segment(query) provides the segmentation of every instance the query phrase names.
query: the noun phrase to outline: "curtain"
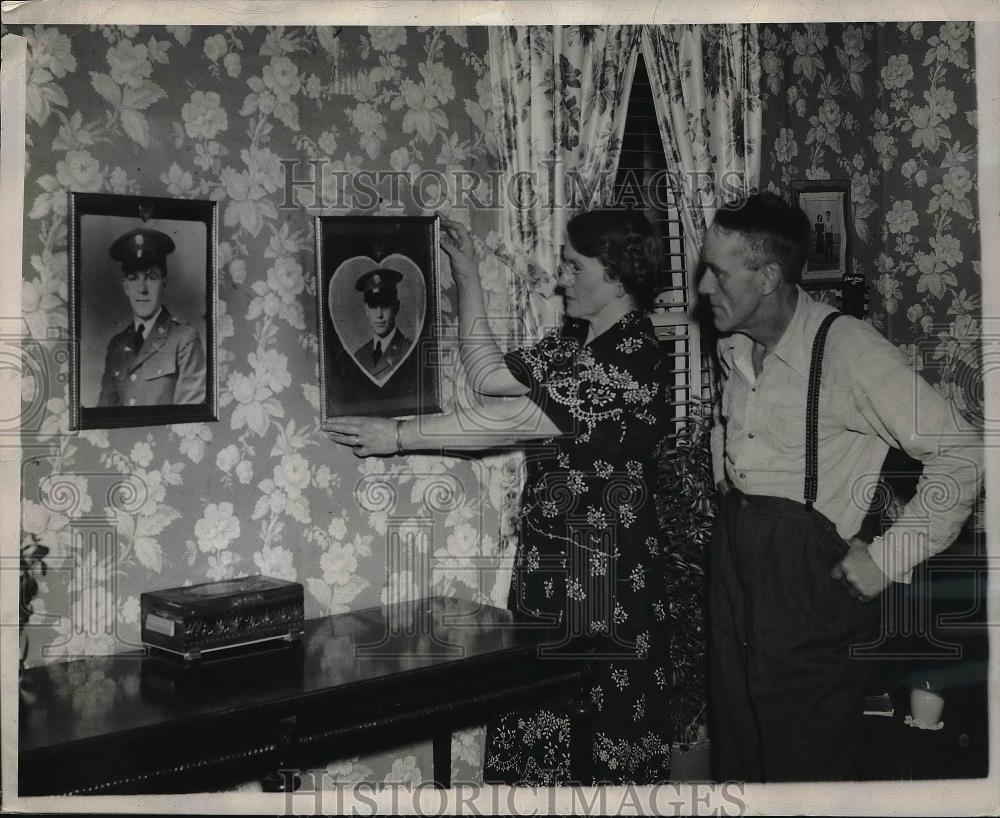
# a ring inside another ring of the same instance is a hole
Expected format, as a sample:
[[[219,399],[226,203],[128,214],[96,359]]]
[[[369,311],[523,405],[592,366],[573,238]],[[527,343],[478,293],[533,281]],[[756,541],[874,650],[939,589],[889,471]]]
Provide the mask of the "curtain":
[[[721,202],[756,189],[759,180],[761,123],[760,86],[761,73],[756,24],[722,25],[642,26],[641,39],[660,131],[666,150],[668,175],[676,197],[685,232],[689,259],[696,259],[707,227]]]
[[[519,305],[526,341],[535,340],[561,319],[561,303],[554,290],[565,225],[575,210],[611,202],[639,39],[639,26],[529,26],[490,28],[490,53],[494,102],[496,106],[500,162],[505,192],[501,222],[512,253],[526,259],[525,275],[514,279],[512,303]]]
[[[561,321],[562,305],[555,288],[566,222],[576,210],[611,202],[632,80],[638,55],[640,28],[636,26],[529,26],[489,28],[491,80],[496,116],[499,163],[502,176],[501,244],[490,248],[511,270],[508,297],[511,312],[498,333],[504,346],[510,348],[535,341]],[[523,483],[523,456],[519,453],[504,454],[499,484],[490,489],[500,491],[504,509],[500,534],[500,561],[492,594],[494,604],[505,605],[513,559],[516,515]]]

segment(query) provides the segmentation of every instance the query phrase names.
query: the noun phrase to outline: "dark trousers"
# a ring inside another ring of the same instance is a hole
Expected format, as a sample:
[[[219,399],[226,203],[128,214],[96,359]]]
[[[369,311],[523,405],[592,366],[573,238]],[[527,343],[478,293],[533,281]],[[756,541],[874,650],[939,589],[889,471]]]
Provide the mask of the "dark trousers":
[[[851,647],[873,640],[880,610],[877,602],[864,603],[850,596],[843,585],[830,577],[830,569],[845,556],[848,547],[829,519],[797,502],[772,497],[750,496],[731,489],[722,500],[710,555],[709,602],[710,632],[709,679],[711,743],[716,781],[737,780],[760,782],[842,780],[858,777],[864,697],[870,670],[863,659],[851,658]]]

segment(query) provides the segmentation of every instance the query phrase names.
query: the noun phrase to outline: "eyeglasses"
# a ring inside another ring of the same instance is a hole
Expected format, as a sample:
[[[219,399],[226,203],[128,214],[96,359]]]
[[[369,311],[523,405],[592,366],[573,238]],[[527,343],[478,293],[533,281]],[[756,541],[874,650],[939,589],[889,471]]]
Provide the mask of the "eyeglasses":
[[[560,258],[557,270],[557,274],[559,278],[570,277],[574,277],[579,274],[580,268],[574,263],[569,261],[564,258]]]
[[[145,282],[161,282],[164,278],[162,272],[154,269],[143,271],[135,271],[124,273],[124,280],[130,283],[137,283],[141,280]]]

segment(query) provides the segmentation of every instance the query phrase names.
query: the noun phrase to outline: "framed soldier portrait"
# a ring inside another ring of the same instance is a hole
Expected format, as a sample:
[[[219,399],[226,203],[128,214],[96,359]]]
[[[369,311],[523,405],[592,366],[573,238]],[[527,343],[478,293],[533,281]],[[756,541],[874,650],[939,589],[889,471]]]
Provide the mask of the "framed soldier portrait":
[[[106,428],[217,420],[216,329],[217,272],[217,203],[208,201],[87,193],[69,193],[69,278],[72,343],[70,394],[70,413],[72,429]]]
[[[438,334],[440,325],[439,258],[439,222],[437,217],[319,216],[315,218],[317,304],[320,368],[321,428],[326,428],[331,419],[346,415],[374,415],[390,417],[437,413],[441,411]]]

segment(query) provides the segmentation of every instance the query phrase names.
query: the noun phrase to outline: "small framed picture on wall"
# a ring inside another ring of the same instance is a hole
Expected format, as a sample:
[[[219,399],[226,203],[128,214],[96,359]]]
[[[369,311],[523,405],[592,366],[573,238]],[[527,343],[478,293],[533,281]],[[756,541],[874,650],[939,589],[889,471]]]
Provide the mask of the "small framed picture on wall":
[[[217,420],[216,347],[217,261],[217,203],[213,201],[70,192],[69,209],[69,272],[72,345],[70,395],[71,426],[75,429],[108,428]]]
[[[320,362],[321,426],[326,429],[330,420],[344,415],[374,415],[388,417],[440,413],[441,405],[438,334],[440,325],[439,254],[439,221],[437,217],[319,216],[315,219],[318,330]]]
[[[850,181],[792,181],[792,203],[800,207],[808,217],[811,227],[808,259],[802,278],[802,287],[828,288],[841,286],[850,266],[849,214],[850,192]]]

